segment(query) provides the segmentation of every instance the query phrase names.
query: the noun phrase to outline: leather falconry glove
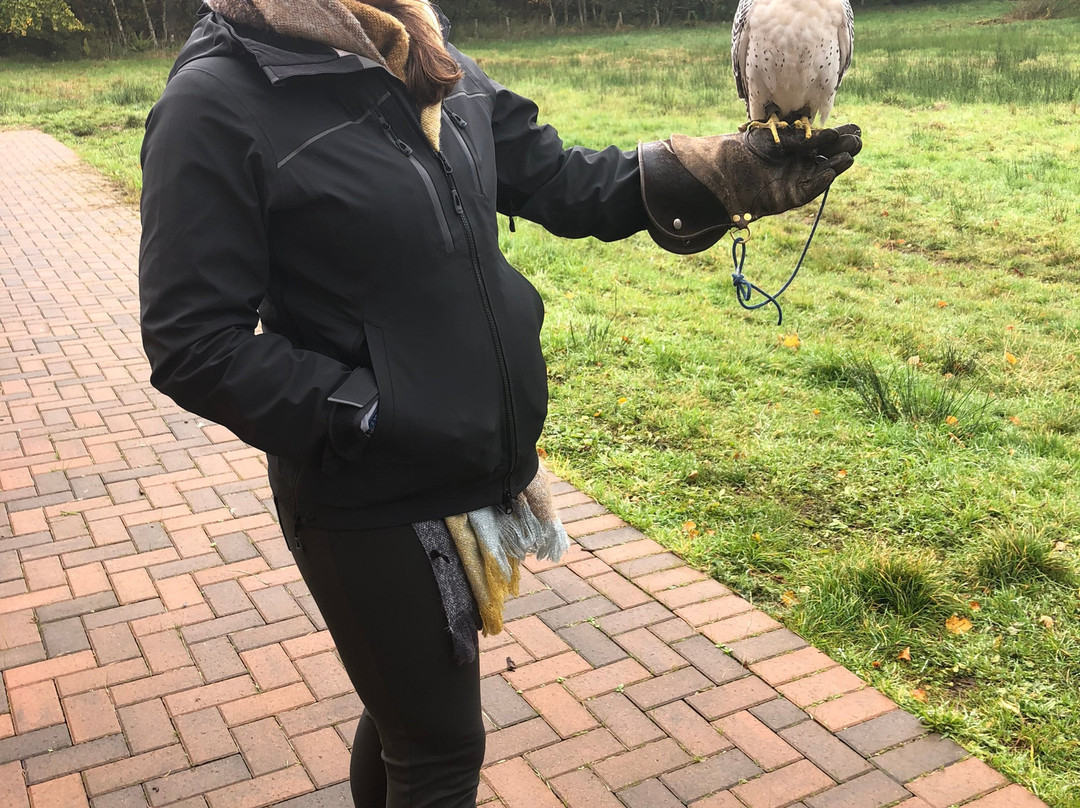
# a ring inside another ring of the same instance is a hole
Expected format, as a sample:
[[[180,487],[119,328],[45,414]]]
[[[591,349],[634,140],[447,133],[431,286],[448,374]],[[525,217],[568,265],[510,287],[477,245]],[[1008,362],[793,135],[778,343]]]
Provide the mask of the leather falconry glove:
[[[683,254],[699,252],[713,245],[732,227],[744,228],[761,217],[778,214],[806,204],[822,194],[837,176],[851,166],[862,145],[860,128],[852,123],[837,128],[816,130],[809,139],[801,131],[781,130],[781,142],[777,145],[767,129],[754,129],[735,134],[700,137],[673,135],[669,140],[638,144],[642,196],[649,221],[648,230],[655,242],[668,251]]]

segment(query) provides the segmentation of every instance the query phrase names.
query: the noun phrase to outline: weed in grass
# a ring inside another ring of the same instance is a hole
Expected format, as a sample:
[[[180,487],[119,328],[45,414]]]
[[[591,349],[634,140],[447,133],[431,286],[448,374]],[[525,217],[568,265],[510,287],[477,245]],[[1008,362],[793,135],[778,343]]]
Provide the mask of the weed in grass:
[[[895,615],[905,621],[937,616],[942,613],[947,601],[946,588],[940,572],[940,560],[931,555],[882,550],[875,553],[865,560],[854,565],[848,572],[848,581],[859,600],[871,610]]]
[[[974,559],[975,574],[979,582],[990,587],[999,587],[1030,582],[1044,579],[1071,586],[1077,583],[1077,573],[1066,557],[1055,549],[1053,541],[1042,530],[1027,526],[1020,528],[1001,528],[988,537],[985,545]]]
[[[751,573],[780,575],[788,569],[785,548],[782,543],[775,539],[767,539],[757,532],[750,535],[741,534],[731,539],[724,547],[725,553],[731,558],[737,559]]]
[[[820,570],[821,575],[808,587],[802,607],[796,617],[800,630],[814,636],[842,635],[857,626],[873,634],[878,646],[895,649],[893,655],[904,646],[913,644],[911,632],[915,627],[935,624],[946,617],[956,602],[944,574],[940,558],[931,553],[868,547],[865,555],[858,559],[843,559]]]
[[[84,120],[75,120],[68,124],[68,132],[77,137],[87,137],[96,133],[98,128],[96,124],[91,121],[83,119]]]
[[[135,106],[139,105],[148,107],[155,101],[161,93],[161,87],[148,82],[129,80],[122,80],[115,83],[100,95],[102,101],[119,106]]]
[[[978,367],[978,360],[976,356],[953,345],[948,345],[943,351],[937,365],[942,376],[965,376],[975,373]]]
[[[845,374],[849,382],[870,414],[894,422],[905,420],[915,424],[945,425],[955,434],[971,435],[990,428],[989,409],[992,399],[972,386],[962,387],[954,380],[945,378],[927,379],[909,364],[884,374],[871,360],[857,360],[849,364]]]

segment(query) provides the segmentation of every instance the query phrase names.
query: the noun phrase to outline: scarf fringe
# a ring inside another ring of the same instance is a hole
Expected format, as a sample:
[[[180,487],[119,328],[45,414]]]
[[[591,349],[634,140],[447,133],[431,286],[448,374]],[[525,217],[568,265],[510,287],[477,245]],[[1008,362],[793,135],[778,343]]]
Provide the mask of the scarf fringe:
[[[483,636],[498,634],[503,630],[503,607],[506,599],[518,596],[520,580],[520,564],[530,553],[542,560],[558,561],[569,548],[569,539],[557,516],[551,497],[546,470],[541,464],[536,476],[527,488],[511,504],[511,513],[507,514],[495,506],[460,515],[446,517],[446,524],[460,556],[481,617]]]

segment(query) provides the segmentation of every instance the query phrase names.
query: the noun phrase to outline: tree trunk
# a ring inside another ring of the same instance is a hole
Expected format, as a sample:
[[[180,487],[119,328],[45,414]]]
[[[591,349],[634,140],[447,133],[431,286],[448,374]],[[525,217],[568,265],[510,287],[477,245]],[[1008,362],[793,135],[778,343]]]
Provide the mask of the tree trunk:
[[[110,0],[111,6],[114,13],[115,20],[118,28],[119,39],[120,43],[126,46],[127,42],[126,36],[115,0]]]
[[[159,46],[158,39],[155,31],[148,7],[147,0],[142,0],[142,4],[147,24],[151,39],[156,50]]]
[[[170,39],[167,22],[167,4],[166,0],[161,0],[161,10],[162,32],[162,36],[163,44],[168,42]]]

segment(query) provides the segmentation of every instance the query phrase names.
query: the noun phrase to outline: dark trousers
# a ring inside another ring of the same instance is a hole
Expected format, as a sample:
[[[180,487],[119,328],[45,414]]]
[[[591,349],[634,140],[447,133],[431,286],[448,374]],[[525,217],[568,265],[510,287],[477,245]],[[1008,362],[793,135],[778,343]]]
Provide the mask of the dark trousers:
[[[352,682],[364,706],[352,749],[350,777],[355,808],[474,808],[485,745],[485,733],[481,715],[478,660],[462,665],[454,662],[445,613],[430,563],[412,527],[349,531],[301,528],[298,544],[290,516],[282,512],[283,529],[301,573],[324,618]]]

